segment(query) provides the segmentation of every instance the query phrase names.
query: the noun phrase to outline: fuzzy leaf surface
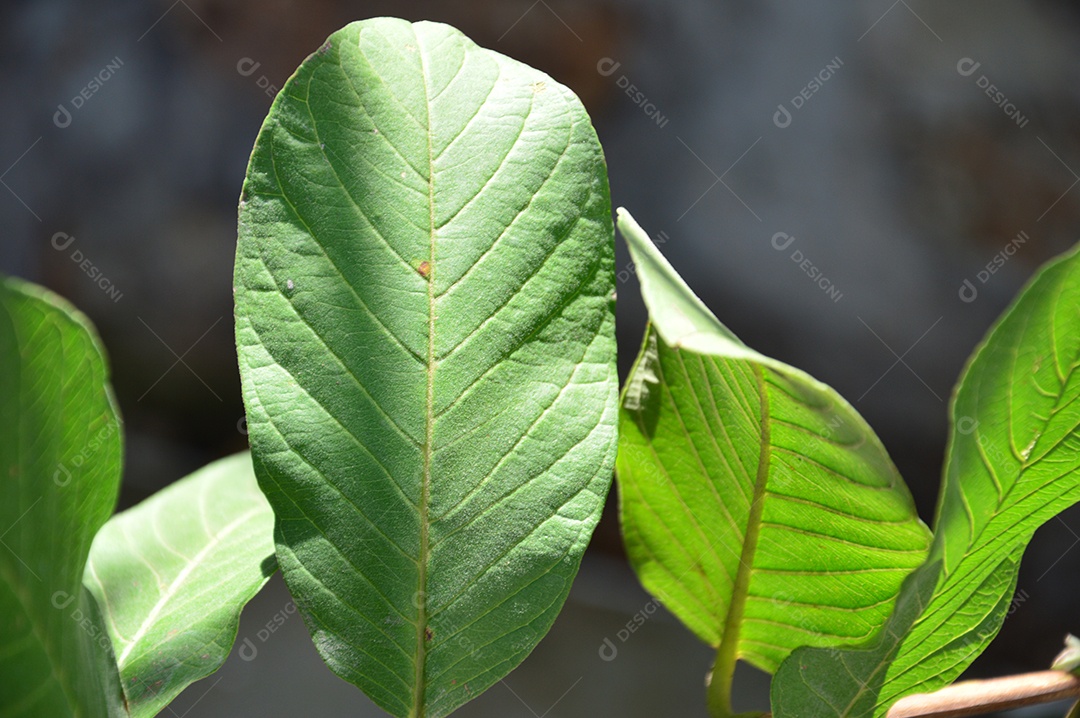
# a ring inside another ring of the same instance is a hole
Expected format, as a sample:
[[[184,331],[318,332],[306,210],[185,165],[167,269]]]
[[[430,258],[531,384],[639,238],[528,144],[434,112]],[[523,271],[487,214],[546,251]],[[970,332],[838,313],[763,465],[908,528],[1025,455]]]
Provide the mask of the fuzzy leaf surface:
[[[379,18],[352,24],[332,36],[283,87],[256,142],[241,200],[236,286],[237,339],[256,474],[275,512],[278,563],[327,665],[394,716],[444,716],[497,681],[521,661],[544,635],[564,602],[610,485],[616,445],[617,411],[613,300],[613,236],[606,166],[588,115],[572,92],[538,71],[475,45],[449,26]]]

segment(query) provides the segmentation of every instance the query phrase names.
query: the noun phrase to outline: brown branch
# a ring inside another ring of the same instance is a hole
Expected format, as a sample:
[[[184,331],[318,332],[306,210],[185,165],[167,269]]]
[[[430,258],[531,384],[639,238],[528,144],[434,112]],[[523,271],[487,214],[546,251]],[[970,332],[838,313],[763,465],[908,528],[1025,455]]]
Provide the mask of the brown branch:
[[[886,718],[952,718],[985,714],[995,711],[1071,698],[1080,697],[1080,678],[1070,673],[1050,670],[984,680],[972,680],[954,684],[933,693],[909,695],[896,702],[886,714]]]

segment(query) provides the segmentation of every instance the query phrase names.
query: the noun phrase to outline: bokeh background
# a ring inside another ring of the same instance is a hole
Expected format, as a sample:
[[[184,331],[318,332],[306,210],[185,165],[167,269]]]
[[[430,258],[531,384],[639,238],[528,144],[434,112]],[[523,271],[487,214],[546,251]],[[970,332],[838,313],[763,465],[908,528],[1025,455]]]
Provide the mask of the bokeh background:
[[[716,314],[753,347],[810,371],[845,394],[879,432],[930,521],[946,439],[949,393],[968,353],[1037,265],[1077,242],[1080,212],[1080,13],[1073,2],[874,0],[858,3],[802,3],[791,0],[405,0],[387,1],[53,0],[6,1],[0,13],[0,271],[35,280],[63,294],[92,317],[108,347],[128,438],[123,507],[211,460],[247,446],[232,335],[231,284],[236,202],[252,143],[274,95],[300,61],[347,21],[385,14],[453,23],[479,43],[545,70],[581,95],[606,149],[615,204],[628,206]],[[457,715],[468,716],[704,716],[703,679],[712,655],[643,593],[626,565],[615,518],[613,498],[567,606],[550,635],[521,667]],[[243,614],[237,650],[220,673],[189,688],[164,716],[378,716],[377,708],[322,665],[279,578]],[[1046,668],[1067,630],[1080,633],[1077,611],[1080,515],[1074,510],[1042,528],[1024,560],[1015,605],[998,639],[969,674],[992,675]],[[645,318],[628,257],[618,246],[620,363],[626,371],[638,345]],[[768,679],[749,669],[736,679],[737,708],[765,708]],[[606,638],[618,649],[613,661],[599,655]]]

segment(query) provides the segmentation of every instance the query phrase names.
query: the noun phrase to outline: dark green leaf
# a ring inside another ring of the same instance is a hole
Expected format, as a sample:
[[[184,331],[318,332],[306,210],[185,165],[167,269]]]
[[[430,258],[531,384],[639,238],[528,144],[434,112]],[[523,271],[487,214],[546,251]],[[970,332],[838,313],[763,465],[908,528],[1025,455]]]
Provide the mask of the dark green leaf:
[[[255,145],[242,197],[236,277],[237,337],[256,472],[277,516],[276,541],[282,571],[327,665],[396,716],[442,716],[487,688],[519,663],[547,631],[564,600],[609,488],[616,444],[617,386],[613,329],[613,241],[605,163],[587,114],[571,92],[543,74],[475,44],[446,25],[379,19],[348,25],[303,64],[279,95]]]

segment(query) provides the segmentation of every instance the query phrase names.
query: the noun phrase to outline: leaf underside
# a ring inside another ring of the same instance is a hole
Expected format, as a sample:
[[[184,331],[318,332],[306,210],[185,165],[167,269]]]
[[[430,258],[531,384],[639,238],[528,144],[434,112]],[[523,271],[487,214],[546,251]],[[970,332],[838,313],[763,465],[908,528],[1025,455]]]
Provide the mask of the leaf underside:
[[[930,533],[916,515],[910,495],[873,431],[838,394],[800,371],[752,351],[731,334],[690,291],[629,215],[620,209],[619,228],[630,247],[652,321],[623,397],[618,466],[623,529],[631,561],[643,584],[704,641],[719,648],[715,671],[730,671],[737,657],[771,673],[796,646],[854,644],[872,635],[888,615],[903,578],[925,558]]]
[[[236,279],[237,340],[256,474],[275,512],[278,561],[321,654],[331,668],[397,716],[443,716],[497,681],[521,661],[547,631],[564,600],[608,491],[614,461],[617,413],[613,301],[613,232],[604,158],[586,113],[572,93],[540,72],[478,47],[447,25],[378,19],[348,25],[305,62],[278,96],[255,146],[241,200]]]
[[[273,515],[256,482],[249,454],[242,454],[215,462],[158,492],[140,504],[111,518],[94,538],[83,581],[98,603],[117,659],[128,708],[134,718],[154,717],[191,683],[216,671],[228,656],[236,636],[240,610],[266,582],[273,571]]]
[[[1037,527],[1080,499],[1080,314],[1080,255],[1074,250],[1043,268],[1002,316],[969,361],[951,403],[952,428],[933,545],[927,562],[905,582],[896,610],[880,636],[862,649],[841,651],[802,649],[794,653],[776,674],[772,692],[774,713],[779,716],[882,716],[899,697],[916,692],[930,692],[953,682],[998,633],[1013,597],[1020,558]]]
[[[105,359],[89,320],[51,292],[19,280],[0,277],[0,558],[0,710],[2,716],[85,717],[96,718],[121,714],[120,689],[109,647],[94,601],[82,588],[81,577],[92,538],[111,513],[117,497],[121,463],[120,424],[109,386]]]

